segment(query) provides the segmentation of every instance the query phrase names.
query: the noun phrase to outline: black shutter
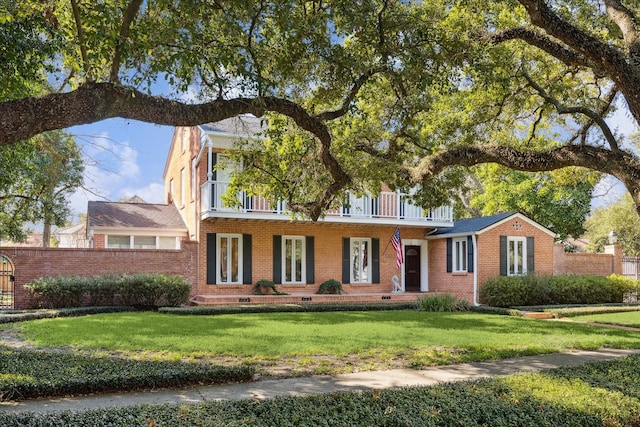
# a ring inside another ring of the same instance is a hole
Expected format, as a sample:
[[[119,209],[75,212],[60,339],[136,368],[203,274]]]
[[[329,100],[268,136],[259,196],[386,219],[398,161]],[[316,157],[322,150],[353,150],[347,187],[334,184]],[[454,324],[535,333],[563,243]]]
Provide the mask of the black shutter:
[[[453,245],[452,238],[447,238],[446,241],[446,272],[450,273],[453,271],[452,260],[452,247]]]
[[[217,153],[212,153],[212,172],[212,179],[214,182],[217,178],[217,172],[215,168],[215,167],[217,163]]]
[[[273,282],[277,284],[282,284],[282,235],[273,235]]]
[[[507,248],[507,236],[500,236],[499,240],[500,244],[499,248],[500,264],[500,276],[507,276]]]
[[[379,284],[380,282],[380,242],[378,238],[371,238],[372,244],[371,252],[372,264],[372,283]]]
[[[346,237],[343,238],[342,257],[342,283],[350,283],[350,238]]]
[[[206,240],[206,284],[216,284],[216,233],[207,233]]]
[[[305,246],[306,254],[306,283],[311,284],[315,283],[314,268],[314,236],[306,236]]]
[[[534,273],[534,237],[527,237],[527,273],[532,274],[530,273]]]
[[[252,235],[248,234],[243,234],[243,255],[242,253],[243,261],[243,284],[252,284]]]
[[[467,272],[474,272],[474,255],[473,240],[472,236],[468,236],[467,241]]]

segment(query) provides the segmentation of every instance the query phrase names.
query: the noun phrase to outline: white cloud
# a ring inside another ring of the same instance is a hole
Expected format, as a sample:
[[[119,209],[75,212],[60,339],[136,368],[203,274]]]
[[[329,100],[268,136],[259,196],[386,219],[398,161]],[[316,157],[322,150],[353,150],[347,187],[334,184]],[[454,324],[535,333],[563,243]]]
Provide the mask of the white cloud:
[[[117,142],[110,138],[106,132],[93,136],[76,137],[78,144],[82,147],[82,151],[85,162],[84,180],[84,188],[79,189],[69,198],[71,209],[74,215],[86,212],[88,200],[103,200],[116,201],[122,198],[137,195],[146,201],[152,203],[164,203],[164,185],[159,182],[146,183],[142,182],[140,163],[138,156],[138,151],[127,142]]]

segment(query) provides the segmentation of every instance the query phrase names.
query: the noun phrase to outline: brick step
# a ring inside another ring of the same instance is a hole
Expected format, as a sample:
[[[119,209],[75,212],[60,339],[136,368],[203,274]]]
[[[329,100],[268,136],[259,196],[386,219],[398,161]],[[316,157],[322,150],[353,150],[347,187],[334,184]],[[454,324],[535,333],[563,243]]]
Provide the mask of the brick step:
[[[224,295],[202,294],[194,296],[190,301],[193,305],[207,306],[250,305],[296,304],[324,304],[351,303],[372,303],[413,302],[426,295],[423,293],[370,293],[368,294],[345,294],[339,295],[327,294],[300,294],[278,295],[249,295],[245,294],[229,295]]]

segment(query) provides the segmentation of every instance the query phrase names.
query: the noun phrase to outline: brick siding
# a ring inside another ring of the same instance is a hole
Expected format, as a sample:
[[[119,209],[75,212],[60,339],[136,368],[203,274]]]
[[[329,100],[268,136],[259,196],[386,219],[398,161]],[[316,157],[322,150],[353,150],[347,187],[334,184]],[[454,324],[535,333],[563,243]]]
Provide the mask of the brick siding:
[[[197,273],[197,256],[198,246],[197,242],[183,242],[181,250],[140,250],[118,249],[85,249],[0,247],[0,254],[6,256],[13,263],[15,280],[14,285],[14,301],[15,308],[30,308],[30,299],[24,285],[37,278],[51,276],[92,276],[101,274],[118,272],[135,273],[147,272],[183,275],[192,285],[192,289],[196,288]]]

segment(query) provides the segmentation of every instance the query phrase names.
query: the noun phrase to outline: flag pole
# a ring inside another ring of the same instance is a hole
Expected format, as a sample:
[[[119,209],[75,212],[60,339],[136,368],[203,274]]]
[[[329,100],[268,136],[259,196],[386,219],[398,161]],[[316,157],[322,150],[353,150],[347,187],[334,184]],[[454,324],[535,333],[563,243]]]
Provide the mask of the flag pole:
[[[393,237],[393,233],[392,236],[388,241],[384,251],[383,252],[383,256],[385,255],[388,248],[390,244]],[[399,227],[400,226],[396,226],[396,230],[394,230],[394,234],[395,232]]]

